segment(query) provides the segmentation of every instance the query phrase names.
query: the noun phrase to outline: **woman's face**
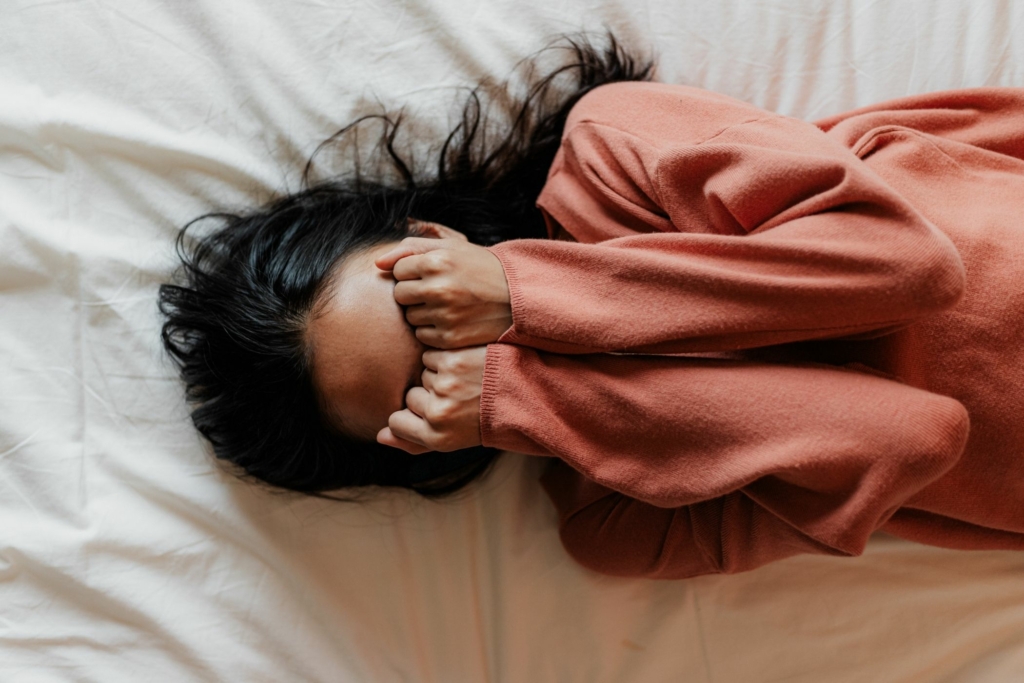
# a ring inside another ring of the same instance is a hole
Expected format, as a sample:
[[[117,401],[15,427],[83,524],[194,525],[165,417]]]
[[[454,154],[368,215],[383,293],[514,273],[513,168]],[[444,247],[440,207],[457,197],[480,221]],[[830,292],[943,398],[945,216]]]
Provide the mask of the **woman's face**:
[[[417,340],[400,307],[393,298],[394,281],[390,272],[381,271],[374,264],[374,259],[397,245],[391,241],[345,258],[316,316],[308,322],[307,340],[311,347],[314,383],[328,411],[328,417],[336,426],[352,437],[373,441],[380,430],[387,426],[390,414],[404,408],[405,394],[410,387],[419,383],[423,369],[421,357],[426,347]]]

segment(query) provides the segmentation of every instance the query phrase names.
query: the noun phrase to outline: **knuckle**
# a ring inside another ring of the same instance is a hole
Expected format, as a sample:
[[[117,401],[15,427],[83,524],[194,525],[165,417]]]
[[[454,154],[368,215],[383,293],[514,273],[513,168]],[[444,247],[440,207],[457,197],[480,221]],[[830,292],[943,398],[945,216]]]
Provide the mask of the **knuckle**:
[[[396,286],[394,290],[393,296],[396,302],[401,305],[407,305],[412,302],[409,296],[409,292],[407,288],[401,288]]]
[[[448,351],[449,349],[449,343],[446,339],[445,332],[434,327],[432,328],[428,328],[430,332],[429,336],[425,336],[419,339],[422,342],[437,349]],[[439,366],[439,372],[443,372],[443,369]]]
[[[439,423],[444,420],[441,408],[437,403],[432,401],[425,406],[424,405],[423,416],[426,421],[432,425]]]
[[[435,401],[433,405],[432,410],[434,417],[433,421],[442,424],[450,420],[454,413],[454,404],[450,401],[442,400],[440,401]]]
[[[444,262],[442,259],[442,251],[434,251],[424,255],[423,262],[425,269],[432,274],[436,274],[442,272],[444,268]]]
[[[449,285],[444,282],[434,282],[424,288],[424,292],[425,296],[429,296],[430,300],[441,305],[450,305],[455,302],[456,296]]]
[[[451,377],[445,377],[436,381],[435,386],[437,391],[445,395],[449,395],[455,392],[458,387],[457,381]]]

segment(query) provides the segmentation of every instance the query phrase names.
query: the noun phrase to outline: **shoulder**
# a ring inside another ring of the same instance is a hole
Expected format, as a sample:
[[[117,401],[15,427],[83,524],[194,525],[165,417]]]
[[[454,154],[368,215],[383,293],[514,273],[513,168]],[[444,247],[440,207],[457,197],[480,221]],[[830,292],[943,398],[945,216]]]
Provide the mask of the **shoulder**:
[[[582,97],[572,109],[567,119],[564,134],[568,136],[583,124],[613,129],[642,138],[660,138],[669,133],[680,142],[697,140],[706,137],[725,126],[732,125],[739,119],[760,117],[768,113],[752,105],[728,96],[692,86],[649,82],[617,82],[599,86]]]

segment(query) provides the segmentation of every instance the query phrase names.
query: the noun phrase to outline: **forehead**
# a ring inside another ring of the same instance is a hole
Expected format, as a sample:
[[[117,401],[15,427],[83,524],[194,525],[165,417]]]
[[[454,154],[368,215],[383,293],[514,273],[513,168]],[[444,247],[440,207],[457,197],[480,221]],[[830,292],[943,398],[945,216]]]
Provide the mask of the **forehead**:
[[[372,355],[380,340],[373,340],[373,334],[394,317],[394,309],[398,307],[393,298],[393,281],[390,274],[379,270],[373,265],[376,249],[357,253],[347,258],[331,277],[307,325],[307,341],[314,356],[314,368],[317,375],[324,366],[336,361],[357,361]]]
[[[399,368],[401,353],[396,353],[405,327],[403,312],[393,298],[394,281],[389,274],[374,267],[373,259],[390,245],[381,246],[351,255],[334,275],[307,325],[306,335],[311,354],[313,380],[322,402],[333,422],[345,431],[361,438],[373,440],[378,430],[387,424],[387,418],[397,407],[395,401],[401,402],[405,383]]]

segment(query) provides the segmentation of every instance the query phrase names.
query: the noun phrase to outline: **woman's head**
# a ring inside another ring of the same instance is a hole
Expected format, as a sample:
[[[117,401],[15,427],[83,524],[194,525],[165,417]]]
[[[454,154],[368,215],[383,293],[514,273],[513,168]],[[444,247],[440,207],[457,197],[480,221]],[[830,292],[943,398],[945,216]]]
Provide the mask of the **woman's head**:
[[[375,259],[394,247],[396,242],[390,241],[356,251],[347,256],[324,282],[311,314],[307,316],[305,342],[310,357],[312,378],[326,419],[343,433],[368,441],[374,441],[379,431],[387,426],[390,415],[404,408],[405,395],[412,386],[419,385],[424,368],[422,353],[429,348],[418,340],[401,307],[394,299],[395,281],[391,273],[375,267]],[[417,221],[412,229],[422,237],[466,239],[464,235],[445,226]]]
[[[334,285],[345,280],[345,263],[359,266],[361,254],[398,241],[411,233],[404,208],[389,201],[387,189],[381,188],[374,199],[368,192],[353,193],[341,187],[323,186],[285,198],[252,214],[221,216],[222,227],[190,245],[185,231],[179,239],[184,284],[161,287],[161,305],[168,319],[163,332],[165,346],[180,366],[190,400],[199,403],[191,415],[196,426],[211,442],[219,456],[235,463],[255,477],[286,488],[309,491],[364,484],[406,484],[409,462],[402,462],[402,454],[376,445],[356,432],[347,433],[322,409],[323,401],[314,376],[317,320],[324,315],[336,322]],[[360,334],[362,325],[370,334],[388,333],[393,338],[378,340],[381,346],[394,346],[405,339],[375,325],[375,320],[353,321],[353,328],[332,330],[350,339]],[[339,362],[328,345],[320,351],[331,362]],[[365,400],[377,401],[379,392],[367,386]],[[371,301],[353,301],[356,308]],[[372,305],[387,303],[377,296]]]
[[[652,65],[634,60],[609,35],[606,47],[596,48],[583,38],[566,41],[572,59],[532,85],[525,97],[506,111],[501,122],[485,121],[481,87],[471,92],[459,123],[439,148],[435,172],[416,175],[394,145],[401,120],[382,116],[361,118],[331,138],[342,136],[369,118],[384,122],[380,154],[389,172],[367,180],[360,172],[313,186],[249,212],[211,214],[203,219],[220,221],[216,230],[194,238],[192,223],[183,230],[177,242],[182,265],[178,282],[160,287],[164,346],[180,368],[196,427],[211,442],[218,457],[237,464],[252,476],[276,486],[310,492],[371,485],[406,487],[431,496],[454,491],[483,473],[497,454],[486,447],[416,456],[376,443],[374,436],[401,403],[410,382],[418,381],[422,349],[391,296],[391,276],[374,268],[373,257],[410,234],[443,237],[448,225],[476,244],[489,245],[508,239],[546,236],[545,224],[534,204],[556,152],[568,111],[581,96],[602,83],[648,78]]]

